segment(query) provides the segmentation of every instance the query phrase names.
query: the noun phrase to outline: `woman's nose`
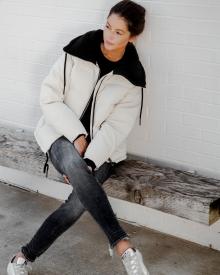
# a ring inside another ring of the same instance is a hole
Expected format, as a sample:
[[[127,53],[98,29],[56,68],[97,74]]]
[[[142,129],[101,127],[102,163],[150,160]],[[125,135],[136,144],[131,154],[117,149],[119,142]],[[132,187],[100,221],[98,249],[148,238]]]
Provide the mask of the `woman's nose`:
[[[114,31],[109,29],[109,33],[108,31],[109,35],[109,39],[113,40],[114,38]]]
[[[109,37],[109,42],[112,42],[114,39],[114,33],[110,32]]]

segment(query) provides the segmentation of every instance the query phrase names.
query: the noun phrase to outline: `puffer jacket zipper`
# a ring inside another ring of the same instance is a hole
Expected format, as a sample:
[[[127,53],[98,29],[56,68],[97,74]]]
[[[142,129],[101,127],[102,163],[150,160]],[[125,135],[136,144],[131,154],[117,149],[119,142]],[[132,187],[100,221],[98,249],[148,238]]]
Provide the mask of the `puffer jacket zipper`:
[[[92,119],[92,123],[90,129],[91,127],[92,131],[91,140],[93,137],[93,133],[94,117],[95,110],[96,98],[100,88],[103,81],[106,77],[107,76],[103,77],[102,81],[101,81],[99,86],[96,92],[93,105]],[[110,157],[108,159],[112,167],[113,165],[114,167],[114,163],[112,161]],[[99,127],[100,130],[102,125],[105,121],[105,120],[103,121],[102,122]]]
[[[94,118],[95,109],[96,99],[98,92],[102,83],[106,76],[104,77],[103,77],[102,81],[100,83],[95,95],[94,100],[93,106],[92,119],[92,123],[90,128],[92,129],[91,138],[92,140],[93,136],[93,132]]]
[[[83,116],[85,112],[86,111],[89,104],[91,100],[93,92],[92,93],[88,101],[86,106],[83,111],[79,119],[80,121]],[[94,90],[93,89],[93,91],[94,91]]]
[[[93,96],[94,91],[99,80],[100,74],[100,68],[99,71],[98,77],[95,84],[94,88],[88,101],[86,106],[83,111],[80,117],[80,120],[82,118],[89,104],[91,99]]]

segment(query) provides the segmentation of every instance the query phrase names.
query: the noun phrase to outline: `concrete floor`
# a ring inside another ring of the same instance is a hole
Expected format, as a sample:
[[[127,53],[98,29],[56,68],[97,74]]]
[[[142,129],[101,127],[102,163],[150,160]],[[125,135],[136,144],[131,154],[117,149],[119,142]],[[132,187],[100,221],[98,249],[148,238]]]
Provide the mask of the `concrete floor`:
[[[85,212],[77,223],[67,231],[39,258],[32,264],[33,268],[31,275],[116,275],[125,274],[124,269],[119,257],[115,256],[113,259],[109,256],[107,246],[107,239],[104,234],[92,218],[88,212]],[[145,262],[149,269],[151,275],[220,275],[220,252],[216,251],[157,232],[141,227],[134,226],[120,221],[123,228],[128,232],[131,237],[133,242],[143,254]],[[15,252],[32,237],[35,232],[47,216],[61,204],[61,202],[51,198],[38,194],[29,192],[10,186],[0,183],[0,258],[0,275],[6,275],[6,269],[7,263],[11,256]]]

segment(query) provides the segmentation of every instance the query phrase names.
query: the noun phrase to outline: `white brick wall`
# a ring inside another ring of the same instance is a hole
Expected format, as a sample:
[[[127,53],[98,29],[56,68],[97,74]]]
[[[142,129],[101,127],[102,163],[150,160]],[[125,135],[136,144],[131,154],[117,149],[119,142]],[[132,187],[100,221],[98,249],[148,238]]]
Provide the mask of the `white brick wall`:
[[[136,144],[132,135],[129,140],[129,148],[132,153],[172,166],[198,172],[205,175],[220,178],[220,15],[220,2],[213,0],[184,0],[180,1],[174,0],[143,1],[150,12],[149,23],[149,37],[147,41],[143,57],[147,58],[148,87],[145,98],[145,112],[147,106],[143,128],[144,134],[142,139],[136,134]]]
[[[220,42],[220,2],[216,0],[150,0],[138,2],[146,7],[149,13],[149,24],[145,32],[138,41],[137,46],[142,62],[147,72],[147,89],[145,89],[144,106],[141,128],[137,124],[128,141],[128,152],[174,166],[190,170],[195,170],[203,174],[220,178]],[[0,121],[13,124],[33,130],[41,114],[39,106],[39,94],[42,81],[66,44],[74,37],[88,30],[100,28],[104,25],[106,14],[111,6],[118,1],[85,0],[79,1],[40,0],[36,1],[24,0],[19,1],[3,0],[0,4],[0,58],[1,62],[0,71]]]

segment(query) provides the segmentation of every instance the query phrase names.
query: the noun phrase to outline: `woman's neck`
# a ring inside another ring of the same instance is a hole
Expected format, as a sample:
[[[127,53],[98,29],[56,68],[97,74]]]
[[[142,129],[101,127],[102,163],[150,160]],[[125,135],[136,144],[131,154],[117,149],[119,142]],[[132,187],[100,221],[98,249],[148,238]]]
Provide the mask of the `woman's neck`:
[[[105,46],[104,48],[104,43],[102,42],[100,46],[102,52],[105,57],[109,60],[115,62],[119,61],[123,56],[125,52],[125,48],[113,50],[112,51],[106,50]]]

